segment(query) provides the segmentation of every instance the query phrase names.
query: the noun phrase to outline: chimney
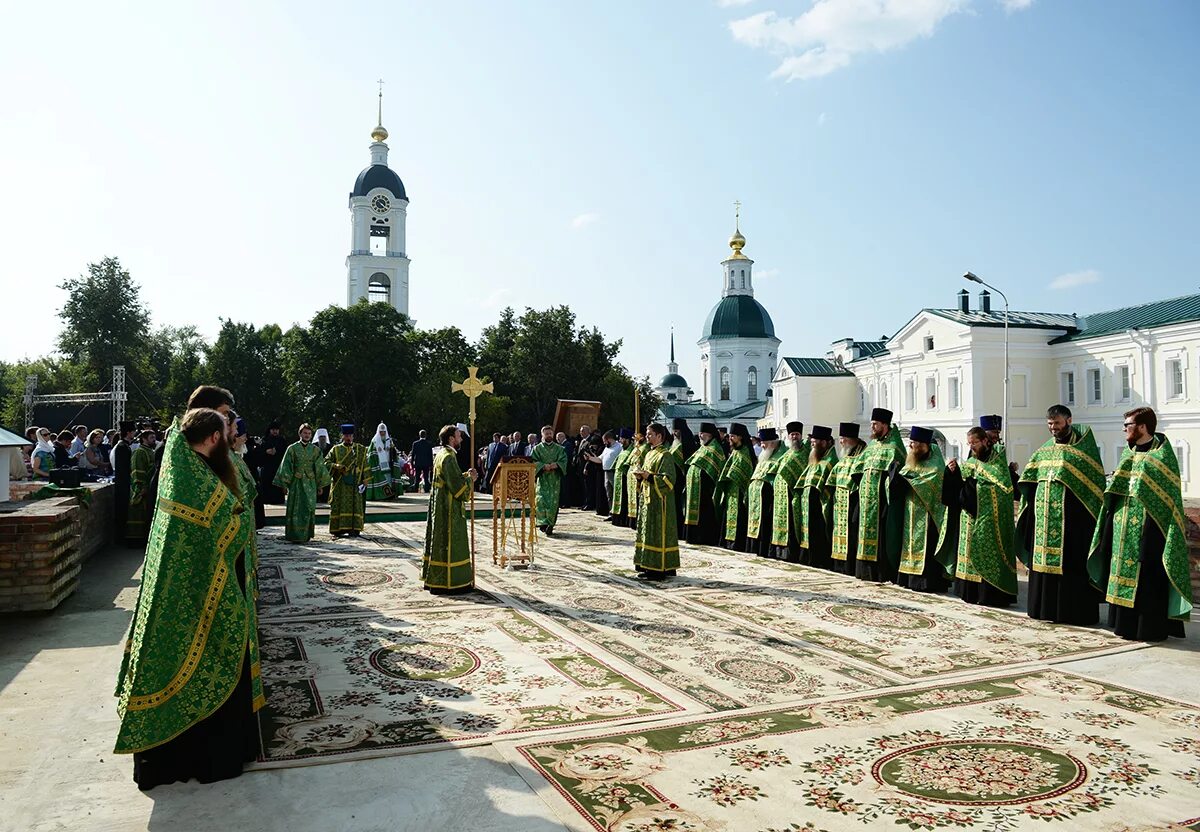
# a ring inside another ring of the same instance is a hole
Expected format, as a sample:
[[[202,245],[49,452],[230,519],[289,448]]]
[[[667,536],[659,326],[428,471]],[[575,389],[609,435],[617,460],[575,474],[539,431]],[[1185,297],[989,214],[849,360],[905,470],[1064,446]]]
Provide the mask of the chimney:
[[[961,289],[957,295],[957,310],[961,312],[969,312],[969,292],[965,289]]]
[[[991,313],[991,296],[988,290],[985,289],[980,292],[979,299],[979,310],[984,313]]]

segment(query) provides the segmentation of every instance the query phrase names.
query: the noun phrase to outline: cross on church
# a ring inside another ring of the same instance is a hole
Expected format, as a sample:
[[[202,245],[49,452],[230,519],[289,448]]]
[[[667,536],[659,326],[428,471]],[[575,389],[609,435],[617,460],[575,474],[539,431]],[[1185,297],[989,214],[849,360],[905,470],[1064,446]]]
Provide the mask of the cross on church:
[[[740,210],[741,204],[740,200],[735,200],[734,204],[735,208],[735,227],[740,227]]]

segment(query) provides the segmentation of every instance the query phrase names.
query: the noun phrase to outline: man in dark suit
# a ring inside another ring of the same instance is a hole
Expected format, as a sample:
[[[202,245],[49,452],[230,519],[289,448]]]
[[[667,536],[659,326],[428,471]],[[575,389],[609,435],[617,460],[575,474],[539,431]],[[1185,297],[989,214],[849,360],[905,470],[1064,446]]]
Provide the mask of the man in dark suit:
[[[481,490],[490,494],[491,489],[491,482],[496,470],[500,464],[507,460],[509,456],[509,446],[504,440],[500,433],[493,433],[493,440],[488,447],[486,461],[486,475]]]
[[[431,443],[426,439],[426,430],[420,430],[418,438],[412,445],[410,451],[410,460],[415,472],[414,480],[416,484],[423,483],[422,488],[426,493],[430,490],[433,461],[433,449]]]

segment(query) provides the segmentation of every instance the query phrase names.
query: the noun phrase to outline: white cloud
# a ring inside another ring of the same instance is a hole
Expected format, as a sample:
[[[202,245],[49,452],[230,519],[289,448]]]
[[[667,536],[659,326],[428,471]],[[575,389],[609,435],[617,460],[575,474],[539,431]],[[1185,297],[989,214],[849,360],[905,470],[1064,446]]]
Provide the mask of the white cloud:
[[[597,212],[586,212],[576,216],[572,219],[570,224],[573,229],[578,230],[594,223],[599,220],[600,216]]]
[[[1033,4],[1034,0],[999,0],[1006,11],[1010,13],[1027,9]]]
[[[790,81],[817,78],[849,65],[856,56],[863,53],[881,53],[900,48],[917,39],[931,37],[940,23],[947,17],[968,10],[972,0],[817,0],[808,11],[795,17],[782,17],[771,10],[729,22],[730,32],[736,41],[780,56],[781,63],[770,76]],[[1007,10],[1012,11],[1028,7],[1033,0],[1001,0]]]
[[[827,113],[821,112],[817,118],[817,126],[822,127],[827,123],[828,119]]]
[[[757,271],[753,276],[760,281],[765,280],[769,280],[778,277],[780,273],[779,268],[770,268]]]
[[[1064,290],[1099,282],[1102,278],[1099,271],[1092,269],[1087,269],[1063,274],[1056,277],[1049,283],[1049,288],[1055,290]]]
[[[754,1],[752,0],[717,0],[717,6],[721,8],[728,8],[744,6]]]
[[[485,309],[498,309],[507,303],[507,299],[513,294],[513,290],[508,287],[502,287],[493,291],[478,301],[479,305]]]

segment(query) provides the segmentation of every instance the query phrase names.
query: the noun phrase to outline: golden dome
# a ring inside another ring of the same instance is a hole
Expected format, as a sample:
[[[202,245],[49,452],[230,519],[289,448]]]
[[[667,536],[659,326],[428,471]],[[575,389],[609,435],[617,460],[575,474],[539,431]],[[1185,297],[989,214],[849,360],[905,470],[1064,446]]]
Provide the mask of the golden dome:
[[[375,141],[380,142],[385,141],[388,137],[388,131],[380,124],[375,127],[371,133],[371,136]]]
[[[735,233],[729,238],[729,245],[733,252],[732,257],[739,258],[746,256],[741,252],[746,243],[746,239],[741,233],[739,229],[735,229]]]

